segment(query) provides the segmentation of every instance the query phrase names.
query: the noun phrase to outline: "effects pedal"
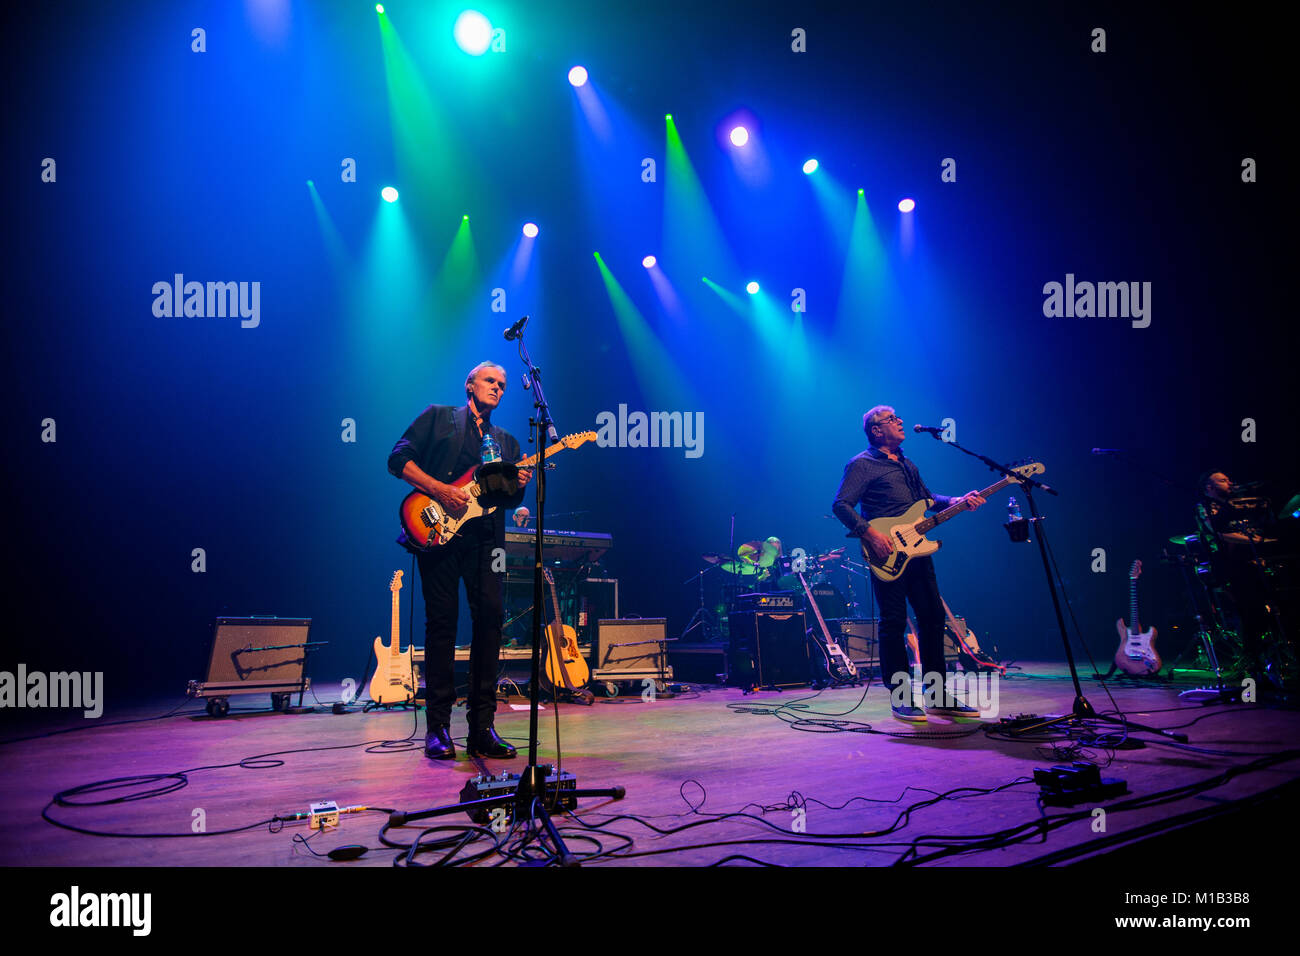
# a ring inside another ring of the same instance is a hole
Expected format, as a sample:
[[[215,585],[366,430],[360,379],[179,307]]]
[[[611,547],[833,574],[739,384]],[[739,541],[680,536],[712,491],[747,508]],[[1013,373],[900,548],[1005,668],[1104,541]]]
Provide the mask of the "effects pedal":
[[[517,791],[520,779],[519,773],[503,772],[499,775],[481,774],[467,780],[459,795],[460,802],[466,802],[494,798],[512,797]],[[541,765],[538,769],[542,772],[546,807],[552,811],[556,809],[571,810],[577,807],[577,799],[571,793],[576,790],[576,776],[568,771],[557,774],[553,765]],[[475,823],[486,824],[492,821],[492,812],[496,809],[505,809],[507,822],[513,817],[514,805],[510,802],[500,804],[500,808],[477,808],[466,812]]]

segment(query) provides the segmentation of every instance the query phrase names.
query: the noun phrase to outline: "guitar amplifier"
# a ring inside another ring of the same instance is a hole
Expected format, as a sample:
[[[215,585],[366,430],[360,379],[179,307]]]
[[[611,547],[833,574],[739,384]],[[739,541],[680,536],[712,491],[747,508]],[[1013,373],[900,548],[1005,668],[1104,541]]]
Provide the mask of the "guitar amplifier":
[[[868,619],[836,618],[825,621],[831,636],[839,645],[846,655],[859,669],[866,670],[878,667],[879,660],[878,637],[879,618]]]
[[[764,593],[756,592],[736,595],[731,602],[731,611],[736,612],[749,612],[778,609],[783,610],[791,610],[803,607],[804,596],[801,591],[778,591]]]
[[[286,696],[292,691],[301,694],[310,685],[304,675],[311,619],[267,618],[222,618],[215,620],[206,680],[189,682],[187,694],[196,698],[223,699],[231,695],[263,693]]]
[[[802,686],[810,683],[811,669],[804,614],[802,610],[783,611],[766,610],[732,613],[729,618],[731,653],[730,679],[733,685],[747,688]]]
[[[591,669],[592,680],[615,680],[641,678],[672,679],[672,670],[667,663],[666,642],[666,618],[644,619],[599,620],[597,628],[597,640],[594,645],[595,654]]]

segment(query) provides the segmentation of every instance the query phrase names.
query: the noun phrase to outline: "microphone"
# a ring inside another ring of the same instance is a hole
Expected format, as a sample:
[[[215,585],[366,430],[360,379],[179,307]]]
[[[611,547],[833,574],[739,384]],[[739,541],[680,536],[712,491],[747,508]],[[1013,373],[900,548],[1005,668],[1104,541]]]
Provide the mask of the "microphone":
[[[1113,455],[1121,453],[1121,449],[1107,448],[1097,448],[1095,447],[1091,449],[1091,454],[1096,455]]]
[[[928,433],[938,435],[942,433],[944,429],[940,427],[924,426],[917,424],[913,427],[914,433]]]
[[[506,341],[511,341],[519,338],[530,317],[526,314],[503,333]]]

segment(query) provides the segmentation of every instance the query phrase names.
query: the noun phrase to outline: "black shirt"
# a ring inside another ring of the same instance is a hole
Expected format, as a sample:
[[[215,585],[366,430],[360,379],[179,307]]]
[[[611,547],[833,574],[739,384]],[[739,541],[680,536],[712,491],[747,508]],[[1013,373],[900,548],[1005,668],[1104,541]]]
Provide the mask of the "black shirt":
[[[956,498],[931,493],[921,478],[917,466],[901,452],[901,448],[897,451],[898,461],[893,460],[873,446],[855,457],[846,465],[842,481],[832,506],[833,513],[855,535],[865,535],[868,521],[875,518],[902,515],[914,502],[928,498],[934,500],[938,509],[947,508]]]
[[[414,461],[428,476],[445,483],[453,483],[480,462],[481,438],[467,406],[456,407],[431,405],[410,425],[395,445],[388,458],[388,470],[393,476],[400,477],[407,461]],[[526,489],[520,487],[517,499],[483,518],[481,522],[483,535],[503,543],[505,527],[504,515],[506,509],[515,507],[523,501]],[[500,447],[503,461],[516,463],[523,457],[517,440],[508,432],[491,423],[488,428]]]

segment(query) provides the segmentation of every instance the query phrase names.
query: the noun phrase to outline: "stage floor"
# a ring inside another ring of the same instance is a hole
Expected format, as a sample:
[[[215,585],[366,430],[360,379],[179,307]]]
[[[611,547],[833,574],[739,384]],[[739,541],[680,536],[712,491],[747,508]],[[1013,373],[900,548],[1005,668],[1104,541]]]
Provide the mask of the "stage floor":
[[[1136,749],[1085,744],[1079,757],[1103,764],[1102,777],[1125,780],[1129,794],[1070,808],[1041,807],[1031,773],[1070,759],[1045,741],[995,739],[977,725],[934,719],[922,726],[893,721],[883,689],[794,690],[749,694],[716,686],[647,702],[635,696],[560,707],[564,770],[576,774],[579,787],[626,787],[624,800],[584,798],[577,816],[604,832],[583,831],[573,818],[557,817],[565,836],[588,832],[608,854],[598,865],[706,865],[727,859],[796,865],[875,866],[904,861],[959,865],[1067,862],[1157,839],[1170,825],[1190,834],[1198,818],[1254,806],[1257,811],[1231,815],[1238,836],[1265,838],[1268,798],[1290,793],[1300,774],[1300,743],[1300,713],[1265,703],[1206,705],[1182,702],[1177,693],[1195,683],[1087,682],[1083,692],[1099,712],[1114,710],[1106,689],[1129,720],[1187,733],[1189,745],[1154,744],[1151,732],[1129,732]],[[309,843],[318,852],[347,843],[372,848],[350,864],[318,858],[292,837],[312,834],[304,821],[274,829],[259,821],[304,810],[314,801],[410,810],[452,803],[479,768],[462,754],[455,762],[431,762],[421,755],[425,719],[409,711],[333,714],[327,705],[302,715],[256,710],[267,698],[233,699],[230,717],[210,719],[197,701],[156,702],[94,721],[6,724],[5,740],[75,725],[78,729],[0,746],[0,863],[11,866],[390,866],[398,852],[378,840],[386,812],[353,813]],[[1074,692],[1062,664],[1024,664],[999,684],[1000,716],[1059,713],[1070,708]],[[42,811],[57,792],[115,778],[185,773],[70,798],[88,803],[186,783],[156,797],[94,806],[51,806],[49,815],[70,826],[113,834],[208,834],[177,838],[87,835],[42,821]],[[497,729],[523,750],[529,725],[523,700],[514,698],[498,707]],[[542,716],[540,763],[556,760],[554,714],[549,704]],[[408,844],[426,823],[389,830],[391,841]],[[526,752],[511,761],[487,761],[492,773],[524,768]],[[111,724],[125,717],[150,717],[176,708],[181,712],[163,719]],[[463,751],[464,716],[458,708],[452,726]],[[596,849],[590,840],[574,840],[570,848],[581,855]],[[317,685],[319,700],[337,700],[338,688]],[[1020,841],[973,839],[1005,830]],[[262,766],[248,758],[270,754],[281,764]],[[1266,838],[1293,842],[1289,829]],[[459,813],[435,822],[465,824]],[[664,830],[697,824],[664,836],[644,824]]]

